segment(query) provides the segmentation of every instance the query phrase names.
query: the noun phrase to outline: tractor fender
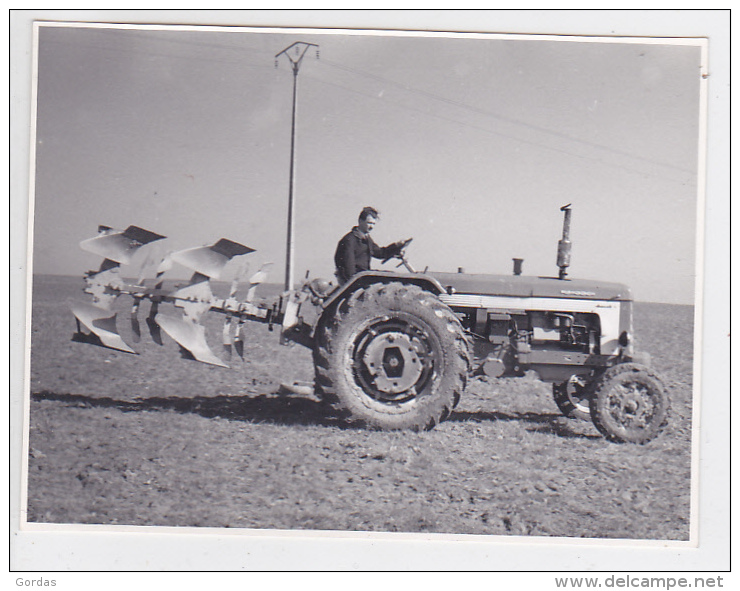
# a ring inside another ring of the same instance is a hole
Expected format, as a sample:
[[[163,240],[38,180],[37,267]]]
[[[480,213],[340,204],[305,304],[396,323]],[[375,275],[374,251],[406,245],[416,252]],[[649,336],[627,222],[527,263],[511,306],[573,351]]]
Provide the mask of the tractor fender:
[[[346,283],[337,288],[322,304],[323,311],[332,310],[336,303],[346,298],[349,294],[374,284],[395,282],[416,285],[425,290],[437,295],[445,293],[443,286],[434,277],[422,273],[406,274],[378,271],[364,271],[355,275]]]

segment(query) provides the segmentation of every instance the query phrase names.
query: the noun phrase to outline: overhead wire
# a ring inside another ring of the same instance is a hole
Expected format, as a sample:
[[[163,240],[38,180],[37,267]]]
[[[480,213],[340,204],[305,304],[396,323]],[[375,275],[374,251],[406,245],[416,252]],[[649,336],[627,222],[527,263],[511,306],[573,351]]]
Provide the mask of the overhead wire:
[[[582,154],[577,154],[572,151],[548,145],[490,129],[464,122],[442,115],[423,110],[419,108],[392,101],[383,96],[357,90],[311,76],[304,76],[320,83],[374,99],[399,108],[416,112],[437,119],[445,121],[464,127],[535,147],[544,150],[598,163],[606,167],[619,169],[637,175],[658,178],[682,185],[690,184],[685,181],[657,173],[643,170],[621,164],[611,163],[599,158]]]
[[[326,59],[325,52],[318,63],[324,66],[389,85],[402,91],[424,97],[433,101],[451,106],[552,137],[635,160],[695,176],[696,172],[681,167],[624,151],[506,116],[400,82]],[[637,169],[633,167],[608,162],[600,158],[576,153],[572,150],[554,146],[483,127],[444,115],[393,101],[384,96],[363,91],[317,77],[306,73],[301,78],[309,78],[323,84],[375,99],[396,107],[420,113],[426,116],[532,146],[541,149],[596,162],[606,166],[625,170],[629,172],[656,177],[686,185],[686,182],[664,175]],[[272,67],[258,63],[245,63],[242,56],[242,51],[259,54],[270,55],[270,61],[275,56],[264,50],[216,43],[171,38],[167,39],[161,38],[156,41],[172,45],[191,46],[240,52],[234,59],[210,58],[200,55],[182,55],[170,53],[157,53],[161,57],[213,62],[229,62],[256,69],[272,69]],[[150,56],[153,52],[131,47],[125,49],[108,45],[89,45],[92,50],[114,51]],[[58,40],[49,40],[48,43],[66,43]],[[107,28],[105,32],[116,31]]]
[[[663,167],[674,169],[681,172],[694,173],[685,168],[661,161],[638,155],[580,138],[574,137],[568,134],[529,123],[516,119],[504,116],[487,110],[431,92],[412,87],[406,84],[325,59],[321,59],[321,63],[328,66],[387,84],[411,93],[502,121],[566,140],[582,144],[589,147],[611,152],[618,155],[643,161]]]

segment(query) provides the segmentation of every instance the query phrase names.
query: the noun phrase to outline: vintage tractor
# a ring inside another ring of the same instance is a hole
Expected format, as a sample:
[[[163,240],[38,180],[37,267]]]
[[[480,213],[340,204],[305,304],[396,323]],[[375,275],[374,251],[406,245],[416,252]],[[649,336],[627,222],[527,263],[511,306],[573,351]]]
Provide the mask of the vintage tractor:
[[[552,383],[555,403],[566,417],[592,420],[599,431],[610,441],[644,443],[657,436],[667,421],[670,400],[660,378],[650,369],[648,357],[633,352],[632,299],[629,288],[621,284],[569,279],[566,272],[570,262],[570,206],[564,206],[563,236],[558,245],[558,277],[534,277],[521,275],[522,261],[514,258],[514,275],[416,272],[405,258],[405,243],[397,256],[407,272],[370,271],[357,274],[342,286],[322,279],[307,279],[300,289],[286,291],[271,304],[255,301],[255,288],[267,278],[264,267],[250,279],[245,301],[235,300],[240,276],[236,276],[227,298],[215,298],[210,285],[232,258],[255,252],[250,248],[222,238],[217,244],[171,253],[157,267],[155,285],[147,288],[143,272],[135,284],[127,284],[120,276],[120,265],[129,263],[137,248],[165,237],[133,226],[122,232],[101,226],[98,237],[80,243],[82,248],[106,258],[98,271],[88,271],[85,291],[93,296],[93,304],[73,307],[78,326],[74,339],[135,354],[118,333],[113,303],[121,294],[133,297],[131,316],[133,335],[140,336],[138,312],[142,300],[152,302],[146,323],[155,342],[162,344],[162,331],[178,343],[184,356],[209,364],[229,367],[208,345],[201,318],[208,310],[224,313],[223,347],[228,356],[233,348],[242,356],[241,326],[248,320],[279,326],[281,343],[296,342],[312,349],[315,368],[315,393],[347,420],[382,429],[430,429],[447,418],[458,403],[471,376],[516,377],[534,370],[541,380]],[[188,285],[171,290],[163,289],[162,277],[174,262],[195,271]],[[159,310],[166,302],[183,311],[175,317]]]

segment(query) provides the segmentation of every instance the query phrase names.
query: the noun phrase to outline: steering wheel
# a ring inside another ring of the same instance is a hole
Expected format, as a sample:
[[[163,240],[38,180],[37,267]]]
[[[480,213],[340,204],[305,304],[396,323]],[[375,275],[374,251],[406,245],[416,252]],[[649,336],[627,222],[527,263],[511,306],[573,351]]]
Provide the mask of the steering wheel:
[[[388,257],[381,262],[384,264],[393,258],[401,258],[404,250],[413,239],[413,237],[403,241],[399,246],[397,250],[396,254]]]

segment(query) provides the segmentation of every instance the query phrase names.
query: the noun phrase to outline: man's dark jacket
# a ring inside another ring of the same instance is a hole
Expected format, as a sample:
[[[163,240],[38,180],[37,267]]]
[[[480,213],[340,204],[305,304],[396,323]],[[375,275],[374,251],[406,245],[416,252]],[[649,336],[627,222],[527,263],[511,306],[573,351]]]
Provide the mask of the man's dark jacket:
[[[385,247],[379,247],[369,235],[363,235],[357,225],[339,241],[335,255],[335,261],[338,281],[345,283],[356,273],[363,271],[370,270],[371,257],[382,259],[388,258],[397,254],[398,245],[394,243]]]

